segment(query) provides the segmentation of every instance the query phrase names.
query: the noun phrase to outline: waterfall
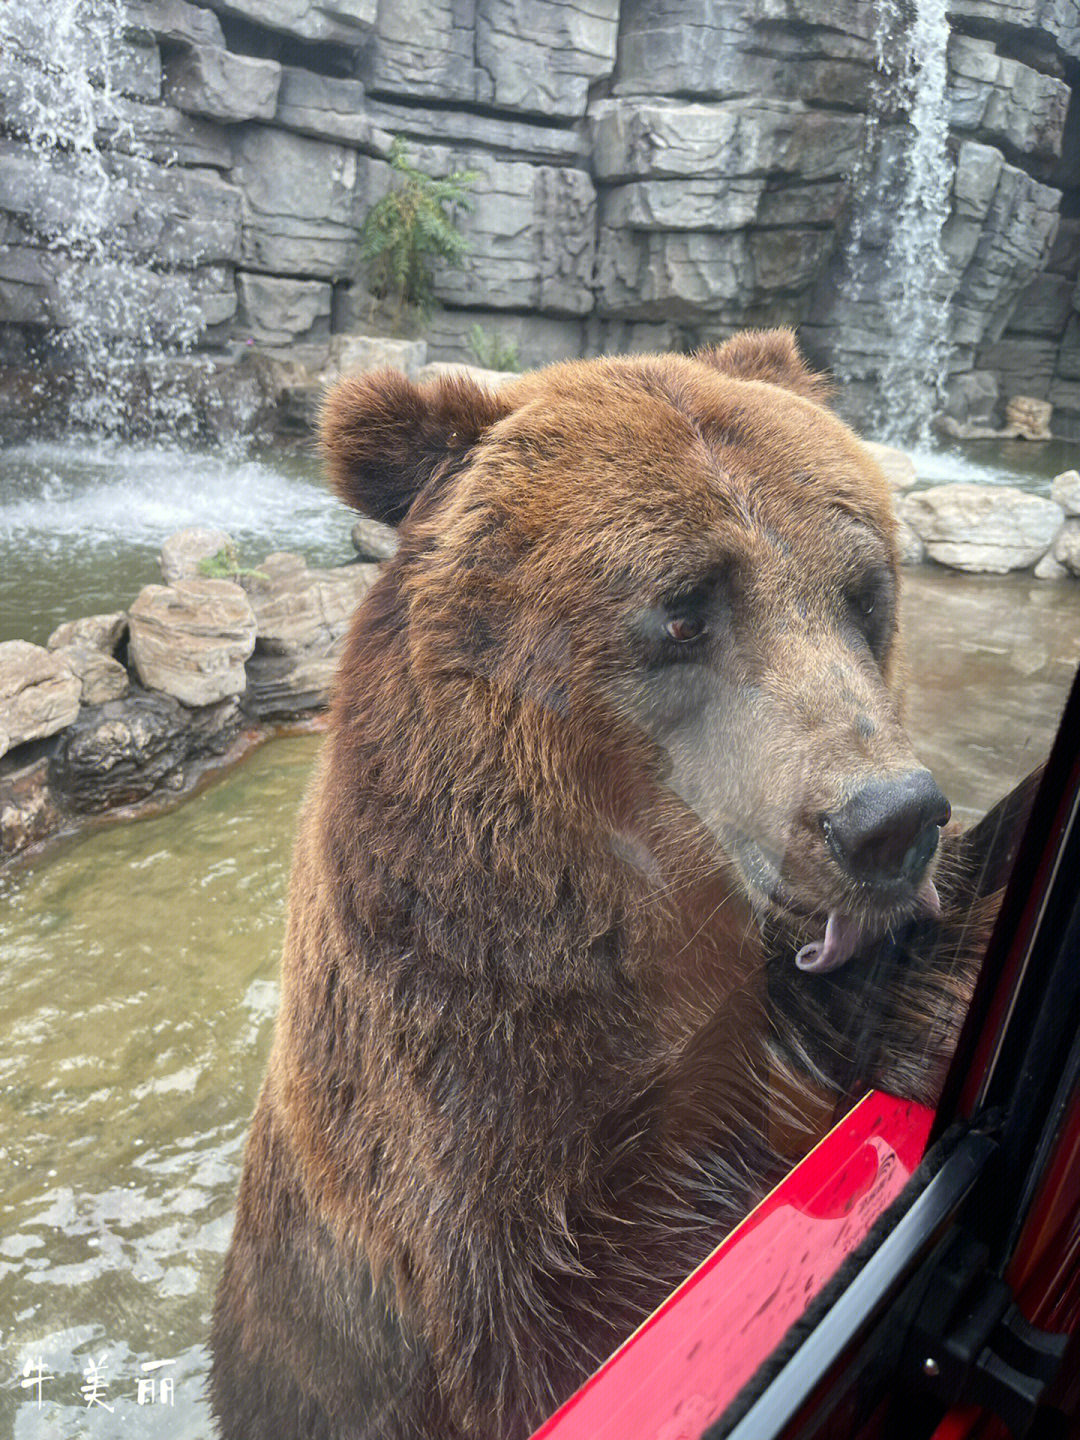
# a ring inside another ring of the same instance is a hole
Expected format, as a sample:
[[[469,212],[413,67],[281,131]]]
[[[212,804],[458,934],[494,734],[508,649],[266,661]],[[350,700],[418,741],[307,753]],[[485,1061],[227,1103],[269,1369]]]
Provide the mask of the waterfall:
[[[841,297],[839,312],[850,328],[862,327],[873,334],[877,398],[871,412],[871,429],[881,439],[895,443],[924,441],[947,379],[951,349],[949,306],[958,278],[946,255],[942,238],[949,215],[955,165],[948,151],[947,50],[949,31],[945,0],[914,0],[913,8],[902,10],[897,0],[880,5],[876,37],[876,58],[879,82],[867,123],[863,160],[853,181],[853,213],[838,286]],[[856,378],[842,359],[836,370],[842,381]],[[905,117],[902,126],[888,123],[899,113]]]
[[[184,352],[196,340],[203,323],[188,279],[168,264],[169,199],[161,165],[153,163],[136,129],[139,106],[128,97],[120,68],[132,52],[124,0],[38,0],[3,26],[22,80],[20,98],[5,123],[29,143],[19,160],[22,178],[23,223],[36,245],[43,245],[53,362],[80,372],[72,421],[97,430],[115,430],[124,423],[124,386],[130,386],[132,362]],[[143,49],[152,60],[142,81],[152,104],[157,50]]]

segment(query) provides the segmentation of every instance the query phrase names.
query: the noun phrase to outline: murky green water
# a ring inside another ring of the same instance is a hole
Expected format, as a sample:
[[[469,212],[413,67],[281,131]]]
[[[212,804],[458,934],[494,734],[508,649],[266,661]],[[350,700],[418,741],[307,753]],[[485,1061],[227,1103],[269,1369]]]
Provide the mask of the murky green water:
[[[295,815],[319,742],[305,737],[272,742],[211,788],[170,814],[86,834],[0,888],[0,937],[4,990],[0,1040],[0,1157],[4,1178],[0,1227],[0,1434],[35,1440],[80,1436],[203,1437],[211,1432],[202,1390],[206,1366],[204,1344],[216,1272],[227,1242],[243,1137],[265,1063],[276,999],[286,874]],[[104,1404],[85,1404],[85,1366],[103,1358]],[[40,1360],[51,1377],[38,1387],[20,1385]],[[156,1382],[155,1403],[138,1404],[139,1380]],[[173,1379],[173,1405],[160,1403],[163,1379]],[[145,1373],[139,1366],[157,1361],[172,1363]]]
[[[0,1165],[0,1440],[130,1436],[151,1440],[209,1440],[205,1343],[216,1275],[227,1243],[244,1135],[268,1051],[276,999],[286,875],[295,815],[319,742],[306,737],[273,741],[169,815],[114,825],[78,837],[0,884]],[[1080,656],[1080,585],[1007,577],[966,577],[928,567],[906,573],[913,739],[960,813],[985,808],[1043,757]],[[111,606],[132,593],[132,563],[148,566],[177,515],[170,509],[159,534],[149,511],[140,519],[140,546],[118,547],[113,570],[82,591],[80,547],[59,530],[48,543],[56,566],[34,601],[40,633],[65,615]],[[250,496],[231,512],[200,515],[267,549],[286,543],[316,559],[347,543],[347,516],[327,510],[308,473],[282,489],[271,524],[242,531]],[[28,592],[5,573],[0,613],[12,633],[33,634],[11,611],[10,594]],[[147,505],[166,483],[166,473],[140,492]],[[86,1373],[93,1361],[101,1365],[98,1393]],[[35,522],[45,535],[49,517],[39,510]],[[228,485],[214,491],[224,506]]]
[[[161,582],[157,558],[164,540],[177,530],[194,524],[220,528],[232,536],[245,564],[256,564],[273,549],[297,549],[313,564],[339,564],[355,557],[349,532],[354,516],[331,495],[309,448],[260,456],[191,451],[161,443],[136,445],[110,440],[70,440],[0,447],[0,640],[19,638],[41,643],[62,620],[85,614],[127,608],[144,584]]]

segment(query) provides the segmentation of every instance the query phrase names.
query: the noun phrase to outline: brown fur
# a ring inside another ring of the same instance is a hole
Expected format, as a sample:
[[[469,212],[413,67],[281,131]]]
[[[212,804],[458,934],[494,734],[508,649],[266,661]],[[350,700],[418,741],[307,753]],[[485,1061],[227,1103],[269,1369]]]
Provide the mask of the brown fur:
[[[236,1225],[215,1310],[212,1398],[225,1437],[522,1440],[772,1183],[780,1163],[769,1137],[805,1125],[820,1099],[881,1076],[924,1098],[937,1085],[968,983],[931,924],[894,928],[887,949],[830,976],[802,976],[791,959],[802,921],[767,902],[726,828],[735,814],[783,861],[781,889],[816,911],[859,902],[825,855],[813,819],[862,775],[913,764],[898,718],[902,700],[895,617],[896,535],[887,484],[853,435],[817,403],[823,393],[785,332],[737,339],[703,356],[580,361],[517,379],[493,398],[461,379],[420,389],[389,373],[343,382],[327,403],[323,432],[330,475],[349,502],[401,524],[402,547],[357,614],[341,666],[330,731],[296,845],[278,1032],[247,1150]],[[678,596],[703,576],[728,598],[714,625],[733,627],[724,666],[708,672],[710,721],[684,744],[648,650],[659,596]],[[844,597],[869,564],[884,597],[880,633],[855,634]]]

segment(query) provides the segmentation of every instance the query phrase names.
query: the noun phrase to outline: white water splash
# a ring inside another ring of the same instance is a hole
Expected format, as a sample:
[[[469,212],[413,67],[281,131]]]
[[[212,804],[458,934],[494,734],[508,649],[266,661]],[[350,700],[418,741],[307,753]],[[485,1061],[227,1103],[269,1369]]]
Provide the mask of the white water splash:
[[[59,362],[76,366],[89,383],[78,385],[71,418],[74,424],[105,432],[123,429],[127,415],[117,392],[135,360],[185,352],[199,336],[204,322],[193,292],[190,274],[180,272],[149,243],[133,254],[130,236],[164,234],[168,220],[168,167],[152,163],[131,122],[136,108],[123,94],[117,76],[126,54],[133,54],[124,0],[38,0],[15,16],[5,42],[24,76],[20,101],[6,122],[26,139],[30,154],[24,162],[26,222],[32,246],[45,246],[49,304]]]
[[[878,8],[874,58],[880,79],[868,115],[862,158],[852,182],[853,214],[843,260],[840,287],[853,315],[874,335],[872,351],[881,357],[877,370],[878,400],[869,424],[877,438],[894,443],[925,443],[947,376],[951,350],[949,306],[958,277],[950,267],[943,245],[943,232],[950,213],[955,164],[948,150],[947,57],[949,30],[945,0],[915,0],[913,10],[887,0]],[[856,379],[841,360],[836,368],[840,380]],[[906,117],[902,128],[894,124],[897,111]]]
[[[879,379],[880,403],[877,428],[885,439],[925,439],[946,380],[950,349],[949,305],[957,277],[951,274],[941,238],[948,218],[955,165],[948,152],[947,65],[946,60],[949,31],[945,0],[918,0],[910,35],[906,66],[900,81],[905,91],[912,137],[904,162],[903,192],[886,253],[886,275],[899,289],[889,313],[889,354]]]

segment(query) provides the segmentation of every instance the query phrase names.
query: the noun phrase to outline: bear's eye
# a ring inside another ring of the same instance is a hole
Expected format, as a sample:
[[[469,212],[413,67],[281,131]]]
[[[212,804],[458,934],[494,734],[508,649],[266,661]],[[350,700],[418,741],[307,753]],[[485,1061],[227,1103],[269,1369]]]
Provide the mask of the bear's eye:
[[[680,643],[686,643],[697,639],[705,632],[706,626],[702,617],[686,615],[672,617],[666,621],[664,628],[666,635],[671,639]]]
[[[704,636],[708,629],[706,609],[711,591],[710,586],[701,584],[672,598],[664,604],[663,632],[667,638],[679,645],[688,645]]]
[[[890,593],[887,573],[873,569],[845,590],[845,600],[850,616],[872,649],[876,652],[888,633],[890,614]]]

